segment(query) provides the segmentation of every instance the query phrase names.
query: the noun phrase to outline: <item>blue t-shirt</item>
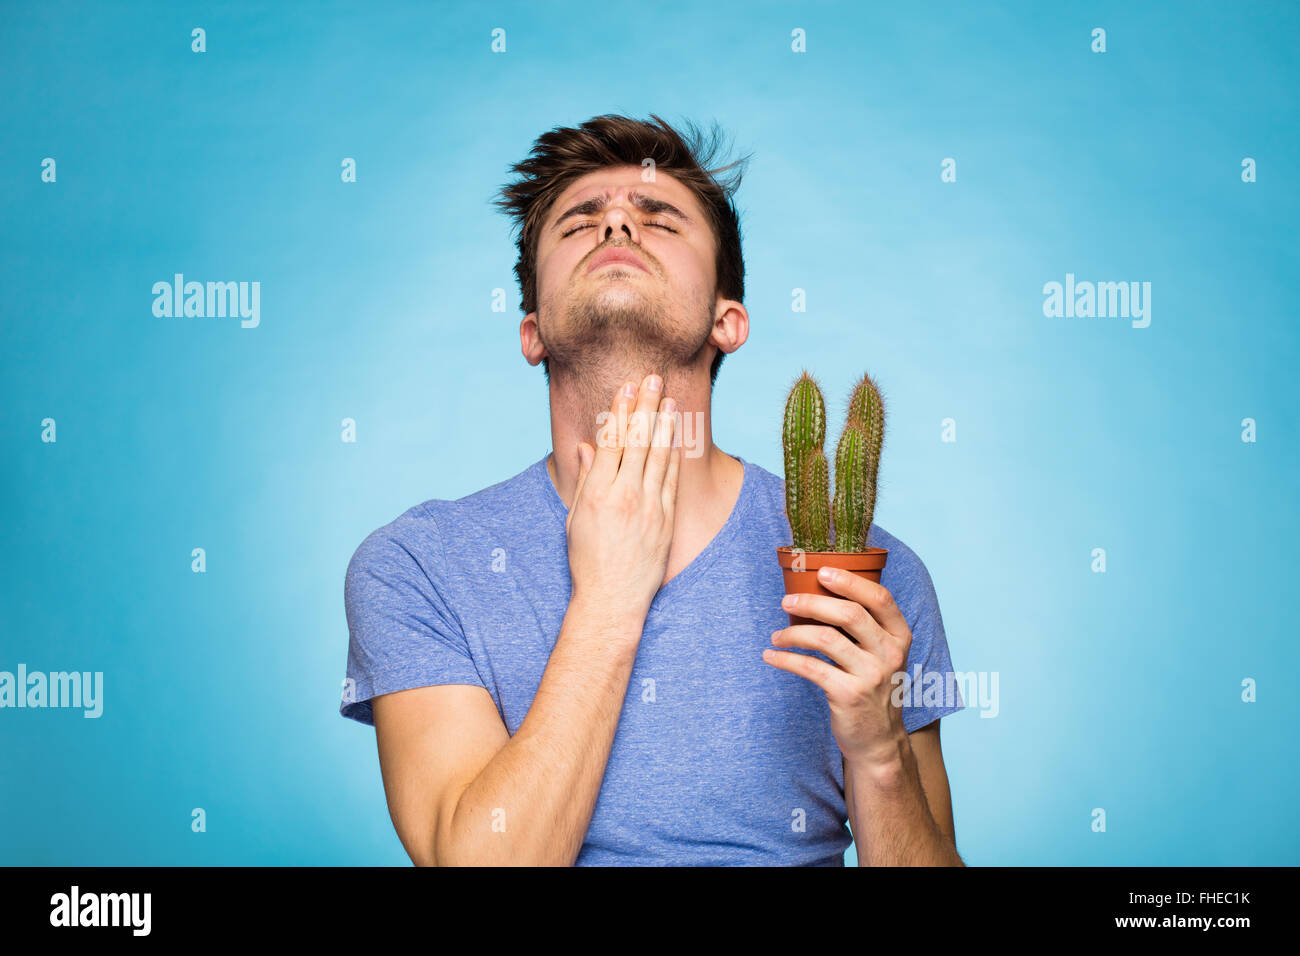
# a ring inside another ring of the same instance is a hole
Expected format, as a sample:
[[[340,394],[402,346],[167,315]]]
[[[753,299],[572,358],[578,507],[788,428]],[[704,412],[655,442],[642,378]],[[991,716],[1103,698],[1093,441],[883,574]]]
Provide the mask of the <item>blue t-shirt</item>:
[[[790,544],[782,478],[741,458],[745,474],[738,500],[725,525],[699,556],[658,591],[648,612],[606,771],[577,865],[840,865],[851,840],[844,796],[842,755],[831,731],[827,698],[818,685],[763,661],[773,631],[789,625],[775,548]],[[567,510],[545,467],[549,453],[521,474],[458,500],[429,500],[368,535],[353,555],[346,573],[345,599],[350,641],[341,715],[373,725],[371,698],[407,688],[464,683],[486,688],[512,736],[525,719],[559,634],[571,592],[565,525]],[[913,550],[873,523],[868,544],[890,549],[882,577],[914,633],[905,671],[950,673],[950,657],[935,591],[927,569]],[[903,726],[910,732],[963,707],[960,696],[938,703],[917,693],[903,708]]]

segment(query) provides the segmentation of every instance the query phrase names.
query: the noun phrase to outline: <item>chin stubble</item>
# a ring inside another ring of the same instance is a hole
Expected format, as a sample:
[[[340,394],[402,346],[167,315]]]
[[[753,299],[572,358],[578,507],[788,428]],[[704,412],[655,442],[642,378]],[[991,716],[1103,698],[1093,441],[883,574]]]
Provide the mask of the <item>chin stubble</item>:
[[[707,315],[699,324],[699,332],[675,324],[665,310],[642,301],[623,306],[605,306],[589,299],[572,304],[567,313],[567,321],[561,335],[546,335],[539,320],[538,333],[547,352],[551,380],[561,388],[580,409],[583,436],[594,443],[599,413],[609,411],[616,390],[627,380],[638,380],[653,371],[662,376],[670,396],[675,382],[683,379],[700,363],[711,332],[712,318]]]

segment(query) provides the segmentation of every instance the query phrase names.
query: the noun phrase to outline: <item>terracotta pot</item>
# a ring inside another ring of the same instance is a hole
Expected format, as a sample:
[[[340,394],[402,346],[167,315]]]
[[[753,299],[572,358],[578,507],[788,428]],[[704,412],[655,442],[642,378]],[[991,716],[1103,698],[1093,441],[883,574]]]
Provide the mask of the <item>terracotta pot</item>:
[[[870,548],[863,552],[844,553],[834,552],[796,552],[791,545],[776,548],[778,560],[782,569],[786,594],[819,594],[843,599],[843,595],[836,594],[823,587],[818,580],[816,572],[824,565],[852,572],[879,584],[887,560],[888,548]],[[827,624],[823,621],[788,614],[792,626],[804,624]],[[796,562],[805,570],[795,570]]]

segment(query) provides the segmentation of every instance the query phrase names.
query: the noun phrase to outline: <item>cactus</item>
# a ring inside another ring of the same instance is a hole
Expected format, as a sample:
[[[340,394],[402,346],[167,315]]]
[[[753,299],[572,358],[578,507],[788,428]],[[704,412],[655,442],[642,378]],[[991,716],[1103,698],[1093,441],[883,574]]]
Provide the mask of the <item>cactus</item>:
[[[808,511],[800,507],[800,494],[803,483],[802,479],[809,456],[822,450],[825,434],[825,403],[820,389],[814,379],[805,371],[794,384],[787,399],[782,435],[786,481],[786,509],[795,539],[795,547],[811,550],[808,546]]]
[[[793,385],[787,400],[783,430],[787,514],[796,548],[808,551],[831,551],[830,519],[833,514],[834,552],[865,552],[875,509],[878,471],[884,432],[884,409],[879,390],[865,373],[851,393],[844,427],[835,453],[835,497],[830,502],[828,465],[823,449],[825,429],[825,406],[820,389],[806,370]]]
[[[865,491],[862,468],[865,445],[863,429],[851,416],[846,423],[836,450],[835,467],[835,492],[833,505],[835,540],[835,551],[852,552],[865,550],[866,531],[863,525],[865,506]]]
[[[883,439],[883,404],[877,388],[868,376],[864,375],[851,394],[845,427],[836,451],[835,550],[839,552],[858,552],[866,550],[869,532],[875,509],[878,469]]]
[[[825,551],[830,549],[829,475],[829,467],[823,451],[820,447],[815,449],[807,456],[799,476],[799,491],[800,513],[805,524],[803,529],[805,542],[802,546],[805,551]]]

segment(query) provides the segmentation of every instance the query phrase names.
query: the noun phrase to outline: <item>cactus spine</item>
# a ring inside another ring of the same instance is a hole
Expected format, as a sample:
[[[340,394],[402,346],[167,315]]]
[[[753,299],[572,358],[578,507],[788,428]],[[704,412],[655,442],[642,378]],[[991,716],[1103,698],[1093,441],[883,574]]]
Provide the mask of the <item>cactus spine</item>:
[[[878,471],[883,441],[884,423],[883,401],[875,384],[865,373],[851,393],[845,426],[835,452],[835,495],[832,505],[829,492],[829,470],[823,449],[825,426],[825,405],[819,388],[806,370],[793,386],[787,401],[783,431],[783,448],[785,457],[787,513],[796,547],[810,552],[831,550],[830,518],[833,513],[834,552],[865,552],[875,509]]]

